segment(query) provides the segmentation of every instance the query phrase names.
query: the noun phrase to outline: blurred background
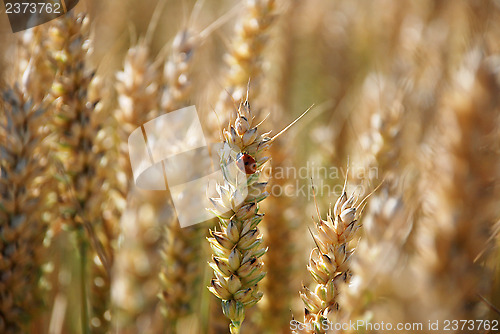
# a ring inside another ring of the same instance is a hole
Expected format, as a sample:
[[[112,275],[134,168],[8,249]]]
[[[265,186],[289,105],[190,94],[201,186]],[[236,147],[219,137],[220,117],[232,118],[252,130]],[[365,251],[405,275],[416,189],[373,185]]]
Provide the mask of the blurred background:
[[[142,191],[134,186],[127,150],[127,137],[134,129],[161,114],[192,104],[197,108],[205,137],[217,143],[248,87],[251,106],[264,131],[278,132],[314,103],[312,110],[274,143],[267,172],[270,196],[260,206],[265,215],[261,230],[269,252],[264,257],[266,277],[262,282],[263,299],[248,311],[241,333],[291,333],[290,320],[304,321],[304,306],[298,291],[315,283],[307,270],[309,255],[315,245],[309,231],[315,224],[314,184],[318,209],[324,218],[340,194],[346,178],[349,191],[357,191],[360,199],[374,191],[363,210],[363,225],[351,259],[352,281],[340,289],[339,302],[344,321],[361,319],[373,323],[423,323],[425,332],[427,321],[500,319],[500,234],[500,0],[433,0],[187,1],[81,0],[71,14],[22,33],[11,33],[4,7],[0,6],[0,124],[0,333],[229,333],[219,300],[206,290],[214,273],[207,263],[212,257],[206,238],[214,220],[182,230],[178,225],[168,192]],[[500,327],[476,328],[468,332],[495,333]],[[365,327],[355,332],[378,332]]]

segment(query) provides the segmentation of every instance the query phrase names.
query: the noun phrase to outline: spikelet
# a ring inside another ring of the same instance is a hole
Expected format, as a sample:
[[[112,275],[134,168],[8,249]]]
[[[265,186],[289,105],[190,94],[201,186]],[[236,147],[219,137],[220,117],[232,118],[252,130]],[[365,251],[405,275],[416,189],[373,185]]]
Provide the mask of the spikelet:
[[[150,59],[150,50],[145,40],[141,40],[135,45],[131,46],[128,50],[124,61],[123,70],[116,74],[116,88],[118,95],[118,107],[114,113],[115,118],[119,125],[117,130],[119,137],[120,161],[120,170],[125,174],[122,178],[124,183],[123,187],[125,192],[128,189],[132,173],[128,155],[128,137],[135,129],[151,119],[153,115],[149,114],[157,109],[156,103],[158,94],[158,75],[157,70]]]
[[[266,201],[265,206],[267,213],[264,219],[263,233],[268,250],[264,258],[266,264],[267,274],[263,284],[264,297],[262,301],[259,305],[260,312],[262,315],[262,322],[260,326],[265,333],[287,333],[289,330],[290,305],[293,295],[291,279],[284,280],[283,277],[292,277],[295,262],[283,259],[292,259],[295,251],[292,238],[290,218],[290,209],[287,205],[293,206],[293,201],[284,195],[276,197],[272,196]],[[272,155],[273,169],[288,167],[286,159],[289,159],[291,153],[286,144],[277,142],[271,146],[270,154]],[[292,186],[287,179],[275,179],[273,181],[273,187],[282,187],[280,189],[288,189],[288,186]]]
[[[342,194],[330,210],[326,220],[319,219],[313,236],[316,246],[311,253],[307,269],[316,283],[315,288],[312,290],[304,286],[300,294],[305,306],[305,321],[303,325],[307,333],[314,333],[318,334],[325,333],[325,323],[329,329],[331,324],[336,320],[340,319],[339,290],[341,286],[349,283],[351,278],[350,264],[354,249],[351,243],[362,224],[359,220],[360,206],[355,195],[347,196],[345,184]]]
[[[45,192],[47,181],[47,152],[41,144],[45,135],[41,131],[43,127],[45,110],[31,100],[26,91],[22,91],[17,85],[2,92],[4,109],[0,118],[0,248],[2,256],[0,258],[0,270],[2,274],[0,289],[0,333],[14,333],[27,332],[29,322],[41,305],[41,301],[38,289],[39,280],[42,274],[42,265],[45,260],[43,242],[48,225],[41,217],[43,210]]]
[[[162,111],[167,112],[180,108],[180,103],[184,102],[188,99],[191,88],[190,71],[192,64],[194,53],[199,43],[199,38],[189,29],[187,28],[180,31],[174,38],[172,46],[172,52],[167,62],[165,63],[163,73],[164,88],[160,103]]]
[[[214,270],[216,278],[212,279],[209,290],[222,301],[223,314],[231,320],[230,329],[232,333],[240,333],[240,329],[245,316],[245,309],[257,303],[262,297],[258,284],[265,275],[261,258],[266,251],[262,244],[262,239],[258,226],[264,215],[259,213],[259,202],[266,198],[269,194],[265,191],[266,183],[258,181],[262,166],[269,158],[266,153],[272,141],[266,134],[259,134],[252,115],[248,101],[240,103],[236,122],[224,131],[224,146],[222,150],[221,163],[225,182],[217,187],[220,198],[211,198],[214,207],[213,212],[219,217],[220,225],[220,230],[215,229],[210,231],[209,242],[214,254],[210,265]],[[239,161],[240,167],[249,173],[245,180],[238,178],[233,163],[243,151],[250,158],[245,161]],[[249,191],[244,198],[244,189]]]
[[[428,319],[484,319],[485,313],[484,307],[478,295],[487,295],[491,290],[490,271],[484,264],[492,245],[489,241],[491,231],[499,216],[495,182],[499,178],[500,162],[495,147],[498,139],[499,105],[498,95],[499,85],[495,72],[483,55],[485,50],[474,49],[464,57],[464,62],[454,76],[451,88],[444,97],[439,110],[438,122],[432,137],[424,148],[426,173],[421,185],[421,193],[423,197],[423,214],[418,236],[419,256],[417,260],[419,270],[425,273],[425,289],[427,296],[421,300],[422,306],[427,308],[430,314],[423,314]]]
[[[41,102],[50,89],[52,82],[55,73],[49,61],[47,52],[47,30],[41,27],[35,27],[23,33],[20,40],[21,44],[21,50],[20,59],[18,63],[19,71],[22,75],[22,83],[30,93],[32,99],[37,102]]]
[[[58,186],[64,224],[77,232],[82,266],[81,270],[85,272],[87,255],[100,260],[92,262],[93,268],[91,296],[92,312],[90,323],[94,332],[104,333],[108,331],[110,318],[109,313],[110,301],[110,279],[109,274],[112,258],[112,247],[117,231],[116,219],[108,214],[111,209],[108,202],[113,185],[114,176],[107,153],[112,143],[108,138],[105,129],[106,119],[99,102],[100,96],[93,97],[89,92],[91,86],[97,82],[93,72],[89,67],[87,58],[91,47],[89,18],[84,14],[69,14],[54,21],[49,31],[48,47],[52,61],[57,71],[51,90],[52,106],[57,140],[53,145],[62,168],[63,180]],[[87,253],[87,245],[91,245],[92,249]],[[82,296],[84,306],[87,296]]]

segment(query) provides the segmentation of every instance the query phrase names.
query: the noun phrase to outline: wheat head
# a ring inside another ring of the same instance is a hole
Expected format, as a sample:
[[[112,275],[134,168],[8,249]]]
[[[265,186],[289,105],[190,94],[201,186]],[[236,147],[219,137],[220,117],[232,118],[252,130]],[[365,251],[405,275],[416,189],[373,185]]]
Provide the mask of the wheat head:
[[[42,272],[42,266],[46,259],[43,242],[49,225],[41,217],[45,205],[44,198],[48,184],[47,169],[47,152],[42,144],[45,135],[39,130],[43,129],[45,109],[34,103],[29,97],[29,93],[16,86],[3,90],[2,97],[4,105],[0,128],[0,248],[2,252],[0,267],[2,274],[2,283],[0,287],[0,333],[17,333],[28,330],[27,325],[42,305],[38,285]]]
[[[483,50],[475,49],[466,55],[459,71],[454,74],[452,84],[442,99],[437,125],[429,142],[434,144],[436,140],[440,145],[424,146],[426,173],[420,185],[423,196],[423,210],[418,237],[419,255],[416,261],[426,278],[425,285],[428,295],[420,301],[431,309],[435,307],[434,314],[426,317],[451,318],[483,318],[485,313],[484,304],[477,295],[488,295],[491,289],[490,268],[484,263],[493,246],[490,236],[493,227],[498,218],[494,180],[498,179],[499,161],[495,148],[499,121],[498,115],[499,103],[497,93],[499,86],[498,79],[489,62],[483,58]],[[468,80],[463,80],[464,74],[468,74]],[[427,305],[431,299],[433,305]]]
[[[193,226],[182,228],[175,216],[175,212],[172,201],[170,199],[165,203],[172,213],[170,219],[164,223],[162,230],[163,234],[162,247],[162,266],[160,274],[160,279],[162,291],[159,293],[169,332],[176,333],[178,320],[192,312],[195,305],[194,300],[197,292],[196,285],[200,275],[200,267],[197,259],[199,255],[198,247],[201,240],[200,228]],[[177,33],[173,41],[171,54],[164,65],[163,78],[163,89],[159,108],[164,113],[170,112],[186,105],[190,95],[191,87],[190,72],[195,51],[199,46],[199,38],[194,32],[186,28]]]
[[[224,147],[221,159],[221,166],[224,170],[230,163],[235,161],[237,154],[244,152],[249,156],[254,164],[254,173],[250,174],[243,180],[235,179],[236,175],[232,174],[227,170],[224,174],[224,183],[218,186],[220,197],[210,199],[214,205],[213,211],[219,217],[220,225],[220,230],[215,229],[210,231],[209,243],[214,253],[210,265],[214,270],[216,278],[212,279],[209,290],[222,301],[223,312],[231,321],[230,327],[231,333],[239,333],[245,314],[245,309],[257,303],[262,297],[258,284],[265,275],[261,258],[266,251],[262,244],[262,240],[258,225],[264,216],[258,212],[259,208],[258,203],[266,198],[269,194],[265,191],[266,183],[258,182],[262,165],[269,160],[266,152],[271,144],[270,138],[265,134],[259,134],[252,115],[248,101],[240,103],[235,124],[224,130]],[[245,199],[238,183],[244,182],[248,190],[248,194]]]
[[[262,52],[267,41],[269,30],[276,17],[276,5],[275,0],[248,0],[244,2],[243,14],[235,26],[235,33],[225,58],[227,66],[227,72],[224,78],[224,85],[225,89],[220,94],[217,102],[215,106],[215,112],[221,119],[220,123],[227,124],[227,117],[233,114],[228,111],[233,110],[235,102],[237,105],[244,100],[248,81],[250,78],[253,84],[250,93],[250,101],[258,94],[258,80],[262,72]],[[214,121],[213,124],[219,124]]]
[[[326,220],[320,218],[315,227],[315,232],[313,236],[316,246],[311,253],[307,269],[316,283],[313,291],[304,286],[300,294],[305,306],[305,323],[307,332],[320,334],[325,332],[323,323],[338,318],[339,306],[339,290],[341,286],[348,283],[351,277],[350,263],[354,248],[352,243],[361,225],[359,218],[362,203],[358,203],[357,198],[354,194],[347,198],[346,185],[344,185],[343,193],[336,201],[335,205],[331,208]]]
[[[95,70],[88,60],[92,46],[89,17],[84,14],[76,14],[71,13],[52,22],[48,32],[47,48],[52,62],[57,70],[50,92],[51,109],[54,116],[54,127],[57,139],[53,144],[55,152],[61,166],[59,172],[62,176],[58,191],[60,197],[61,215],[64,220],[64,224],[77,233],[82,261],[87,258],[87,245],[92,246],[88,253],[92,259],[91,298],[92,315],[90,322],[93,332],[106,332],[110,324],[110,278],[109,274],[112,263],[113,246],[117,232],[117,218],[109,214],[110,210],[108,203],[115,185],[109,153],[112,143],[108,138],[106,113],[100,100],[100,94],[91,94],[98,90],[99,80],[95,75]],[[84,262],[81,269],[85,271],[86,266]],[[85,304],[87,296],[81,296]]]

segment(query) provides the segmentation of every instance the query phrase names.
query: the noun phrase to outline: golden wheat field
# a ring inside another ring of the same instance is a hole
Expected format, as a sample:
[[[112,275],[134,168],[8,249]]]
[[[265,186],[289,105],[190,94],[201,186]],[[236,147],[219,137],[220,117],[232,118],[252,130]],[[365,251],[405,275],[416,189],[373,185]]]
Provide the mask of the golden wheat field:
[[[5,1],[0,6],[0,333],[221,334],[442,333],[496,333],[500,331],[500,0],[105,0],[81,0],[74,9],[49,22],[15,33],[8,23],[17,1]]]

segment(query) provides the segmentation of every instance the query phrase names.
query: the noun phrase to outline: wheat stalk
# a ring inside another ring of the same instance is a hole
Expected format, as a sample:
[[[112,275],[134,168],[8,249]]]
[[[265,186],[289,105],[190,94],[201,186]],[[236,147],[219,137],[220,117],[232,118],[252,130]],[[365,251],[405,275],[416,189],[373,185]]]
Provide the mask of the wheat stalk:
[[[320,218],[315,227],[315,232],[313,236],[316,246],[311,253],[307,269],[316,283],[314,291],[304,286],[300,294],[305,306],[305,328],[312,333],[325,333],[324,324],[335,319],[339,319],[339,290],[341,286],[348,283],[351,277],[350,261],[355,248],[351,243],[362,224],[359,220],[360,211],[363,201],[359,202],[354,194],[347,198],[345,183],[342,194],[330,210],[326,220]]]
[[[197,291],[195,284],[199,276],[201,266],[197,262],[199,241],[201,236],[199,228],[195,227],[180,228],[177,219],[173,219],[165,225],[164,232],[165,237],[162,253],[164,261],[160,277],[163,290],[160,295],[163,303],[170,331],[175,333],[178,320],[192,312],[194,297]],[[189,25],[193,24],[201,7],[202,2],[197,2],[194,8],[189,21],[188,27],[181,29],[176,35],[173,40],[171,53],[163,68],[162,89],[160,108],[161,112],[169,112],[187,105],[191,93],[193,59],[196,52],[210,34],[230,17],[230,12],[216,20],[200,32],[195,32]],[[173,212],[173,204],[169,201],[171,207]]]
[[[266,183],[258,182],[262,165],[270,158],[265,154],[272,141],[266,134],[258,134],[258,129],[255,125],[248,101],[240,103],[235,124],[224,130],[224,147],[222,151],[221,166],[224,171],[224,183],[218,186],[218,192],[221,198],[211,198],[215,214],[219,217],[220,225],[220,230],[215,229],[210,231],[211,236],[208,240],[214,253],[210,265],[214,270],[216,278],[212,279],[209,290],[222,301],[223,312],[227,318],[231,320],[230,329],[232,333],[239,333],[245,314],[245,309],[255,304],[261,299],[263,294],[259,290],[258,283],[265,275],[261,258],[266,251],[262,244],[262,240],[258,225],[263,218],[263,214],[258,213],[259,207],[258,203],[269,195],[265,190]],[[244,180],[238,179],[234,171],[228,169],[231,162],[235,161],[237,154],[243,152],[253,159],[255,166],[249,166],[255,169],[253,174],[248,175]],[[248,189],[248,194],[245,198],[241,185]]]
[[[133,130],[162,113],[166,113],[182,106],[189,92],[187,79],[193,50],[197,45],[188,30],[182,30],[175,39],[172,53],[165,65],[162,79],[157,73],[157,65],[150,60],[150,52],[147,38],[141,40],[128,50],[125,60],[124,70],[117,74],[118,99],[120,108],[116,110],[115,117],[119,123],[120,147],[120,163],[124,176],[123,193],[130,193],[127,201],[128,207],[122,218],[122,233],[123,241],[118,251],[119,260],[116,267],[116,290],[114,301],[120,311],[117,327],[123,330],[138,327],[138,319],[145,308],[151,310],[156,306],[152,295],[158,293],[152,287],[159,283],[161,290],[158,294],[162,303],[162,313],[166,316],[168,332],[176,332],[176,320],[190,311],[194,290],[192,286],[195,278],[197,267],[193,264],[197,234],[193,228],[181,229],[174,217],[173,205],[167,192],[161,193],[142,191],[133,188],[127,145],[128,137]],[[129,264],[128,258],[143,258],[147,261],[142,267]],[[152,231],[157,237],[151,239]],[[136,302],[130,303],[130,298]]]
[[[18,43],[19,56],[15,64],[15,85],[7,87],[1,91],[0,106],[0,147],[0,216],[1,236],[0,249],[7,251],[3,257],[1,271],[7,273],[0,294],[3,307],[0,311],[0,331],[7,333],[28,331],[28,326],[46,301],[47,293],[46,275],[49,262],[47,248],[49,243],[48,230],[50,218],[45,215],[50,209],[50,203],[46,200],[53,183],[50,174],[47,156],[49,151],[47,145],[48,127],[46,126],[49,120],[47,106],[42,101],[50,88],[52,71],[49,67],[47,54],[41,42],[46,36],[45,30],[36,27],[29,32],[21,34]]]
[[[263,284],[264,297],[259,306],[262,317],[262,322],[260,325],[263,331],[271,333],[285,333],[289,328],[289,323],[291,295],[290,291],[292,286],[291,282],[282,280],[284,276],[293,275],[293,261],[285,261],[282,259],[289,259],[293,257],[294,253],[290,220],[290,211],[287,211],[286,203],[290,205],[292,201],[284,196],[276,197],[271,196],[266,202],[266,208],[268,213],[264,219],[264,235],[268,249],[264,258],[267,268],[267,274]],[[285,159],[290,157],[286,144],[275,143],[271,148],[270,152],[273,158],[273,169],[287,166]],[[284,188],[289,184],[287,179],[273,181],[273,186],[278,186]]]

